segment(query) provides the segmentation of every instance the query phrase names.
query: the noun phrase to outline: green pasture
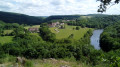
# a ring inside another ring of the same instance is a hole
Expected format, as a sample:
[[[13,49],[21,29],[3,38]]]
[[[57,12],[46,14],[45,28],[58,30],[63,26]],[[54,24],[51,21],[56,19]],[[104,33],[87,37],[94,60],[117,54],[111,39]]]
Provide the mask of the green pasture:
[[[2,44],[12,42],[13,36],[0,36],[0,43]]]
[[[40,25],[34,25],[32,26],[27,26],[23,27],[26,29],[33,28],[40,28]]]
[[[76,28],[76,26],[69,26],[69,25],[67,25],[65,26],[65,29],[59,29],[55,27],[49,28],[51,31],[52,32],[56,34],[56,37],[57,39],[68,38],[72,34],[75,36],[73,38],[77,40],[83,37],[85,33],[90,29],[92,28],[82,28],[79,26],[80,27],[80,30],[76,30],[72,28]],[[55,31],[56,28],[58,31]],[[59,32],[58,32],[59,31]]]

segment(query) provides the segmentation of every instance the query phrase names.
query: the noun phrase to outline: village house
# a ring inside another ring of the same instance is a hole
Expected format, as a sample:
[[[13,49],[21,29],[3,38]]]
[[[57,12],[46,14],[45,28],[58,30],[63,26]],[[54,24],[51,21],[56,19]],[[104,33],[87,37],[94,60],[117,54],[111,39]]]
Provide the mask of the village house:
[[[60,25],[64,25],[64,23],[60,23]]]
[[[47,25],[50,27],[56,27],[56,23],[52,23]]]
[[[60,24],[58,23],[60,22],[58,22],[54,23],[48,24],[49,27],[55,27]]]
[[[39,28],[29,28],[28,31],[32,33],[38,33],[39,32]]]
[[[64,23],[56,22],[54,23],[48,24],[49,27],[58,27],[58,28],[62,26],[60,25],[64,25]]]
[[[73,21],[77,21],[75,20],[62,20],[62,22],[66,22]]]

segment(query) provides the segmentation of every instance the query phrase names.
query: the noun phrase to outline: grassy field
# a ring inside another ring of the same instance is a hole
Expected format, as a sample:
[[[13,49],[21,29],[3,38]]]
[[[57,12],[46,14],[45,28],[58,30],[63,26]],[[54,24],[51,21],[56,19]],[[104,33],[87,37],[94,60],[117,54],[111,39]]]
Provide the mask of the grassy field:
[[[83,18],[92,18],[92,16],[80,16]]]
[[[2,34],[9,34],[14,30],[4,30],[4,33]]]
[[[40,28],[40,25],[34,25],[32,26],[26,26],[23,28],[28,29],[31,27],[34,28]]]
[[[58,59],[45,59],[41,60],[37,59],[32,61],[34,62],[34,67],[93,67],[92,65],[84,63],[80,61],[66,60],[60,59],[62,60]],[[108,67],[104,64],[100,64],[95,66],[94,67]]]
[[[12,42],[13,36],[0,36],[0,43],[2,44]]]
[[[73,38],[77,40],[83,37],[86,32],[90,29],[92,28],[81,28],[80,26],[80,30],[74,30],[72,29],[77,27],[75,26],[71,26],[67,25],[66,24],[65,29],[58,29],[58,28],[56,29],[60,32],[55,31],[56,27],[49,28],[51,31],[52,32],[56,34],[56,38],[58,39],[67,38],[72,34],[74,34],[74,37]]]
[[[44,60],[39,59],[36,59],[32,60],[28,60],[33,63],[30,63],[34,66],[25,66],[28,67],[108,67],[108,65],[102,64],[98,64],[100,65],[93,66],[89,64],[84,63],[79,61],[68,61],[57,59],[42,59]],[[15,63],[15,59],[14,61],[1,64],[0,63],[0,67],[16,67],[21,67],[22,66],[19,62],[18,66],[17,65],[17,63]],[[30,64],[29,63],[29,65],[30,65]]]
[[[49,28],[51,30],[51,32],[55,33],[56,34],[56,37],[57,39],[68,38],[71,34],[74,34],[74,37],[73,38],[77,40],[79,39],[82,38],[87,31],[92,28],[82,28],[80,27],[80,30],[73,30],[73,28],[76,28],[76,26],[69,26],[69,25],[65,25],[65,29],[59,29],[55,27]],[[24,27],[26,29],[30,28],[30,27],[37,27],[37,28],[40,28],[40,25],[26,26],[26,27]],[[34,35],[38,35],[38,33],[30,33]],[[58,31],[55,31],[56,28]],[[58,32],[58,31],[60,31]]]
[[[29,59],[30,63],[31,61],[33,66],[31,67],[64,67],[62,66],[67,67],[91,67],[91,66],[84,63],[79,62],[75,61],[67,61],[54,59],[42,59],[44,60],[38,59],[34,59],[36,60],[30,60]],[[8,63],[0,64],[0,67],[13,67],[17,67],[16,63],[15,62],[11,63],[12,62],[6,62]],[[18,67],[22,67],[21,66],[21,64],[19,64]],[[30,66],[25,66],[28,67]],[[5,66],[3,66],[3,65],[4,65]]]
[[[33,61],[38,63],[34,64],[34,67],[64,67],[62,66],[67,67],[92,67],[80,62],[78,63],[75,61],[66,61],[62,60],[50,59],[44,59],[42,60],[35,60]]]

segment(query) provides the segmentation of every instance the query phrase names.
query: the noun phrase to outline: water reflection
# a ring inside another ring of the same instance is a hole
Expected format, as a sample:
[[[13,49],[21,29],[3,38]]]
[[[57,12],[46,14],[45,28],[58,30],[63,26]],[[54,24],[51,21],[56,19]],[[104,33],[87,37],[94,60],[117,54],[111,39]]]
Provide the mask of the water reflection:
[[[90,39],[91,41],[91,46],[92,44],[95,48],[96,49],[100,49],[99,43],[100,44],[99,42],[101,33],[103,32],[103,29],[97,29],[99,30],[95,30],[94,29],[93,34]]]

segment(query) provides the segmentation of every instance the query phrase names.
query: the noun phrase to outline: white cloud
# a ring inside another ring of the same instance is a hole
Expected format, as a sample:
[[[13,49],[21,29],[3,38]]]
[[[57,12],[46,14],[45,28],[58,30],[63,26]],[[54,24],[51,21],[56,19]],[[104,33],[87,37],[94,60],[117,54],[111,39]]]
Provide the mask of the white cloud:
[[[0,0],[1,5],[0,3],[0,10],[4,11],[13,12],[21,13],[35,16],[42,16],[57,15],[62,15],[77,14],[90,14],[97,13],[97,10],[100,3],[98,2],[95,1],[97,0],[2,0],[1,2]],[[116,5],[112,7],[106,11],[106,14],[119,14],[119,10],[120,12],[119,7],[120,5]]]

